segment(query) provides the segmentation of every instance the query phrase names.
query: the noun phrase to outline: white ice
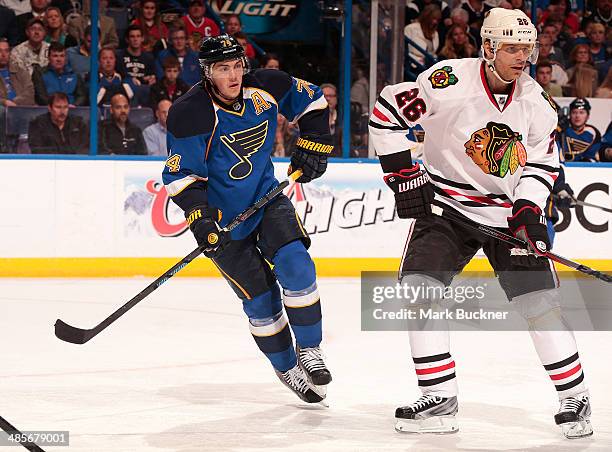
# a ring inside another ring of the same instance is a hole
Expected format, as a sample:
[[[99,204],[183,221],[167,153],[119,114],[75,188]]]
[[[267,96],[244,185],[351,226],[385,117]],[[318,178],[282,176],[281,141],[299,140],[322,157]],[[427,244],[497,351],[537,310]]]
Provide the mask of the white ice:
[[[592,396],[594,437],[572,441],[563,439],[552,417],[558,406],[557,397],[526,332],[452,332],[452,346],[460,388],[459,434],[446,436],[414,436],[396,433],[392,427],[395,407],[412,401],[419,395],[411,362],[406,332],[360,332],[360,287],[358,279],[320,279],[324,318],[324,347],[334,379],[329,388],[329,409],[305,406],[277,380],[270,365],[254,344],[239,302],[223,280],[174,278],[89,343],[80,346],[61,342],[52,333],[56,317],[76,326],[91,328],[148,284],[149,279],[0,279],[0,414],[22,430],[70,430],[70,447],[46,450],[87,452],[328,450],[347,451],[386,450],[536,451],[540,452],[612,451],[612,403],[610,351],[612,332],[580,332],[576,334],[586,378]],[[20,448],[0,448],[12,452]]]

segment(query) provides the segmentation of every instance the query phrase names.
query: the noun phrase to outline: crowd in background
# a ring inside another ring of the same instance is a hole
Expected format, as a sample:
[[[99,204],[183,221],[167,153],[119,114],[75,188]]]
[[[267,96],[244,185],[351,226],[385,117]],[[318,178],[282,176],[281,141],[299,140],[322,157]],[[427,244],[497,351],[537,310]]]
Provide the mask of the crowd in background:
[[[330,127],[336,138],[335,156],[341,155],[342,123],[339,111],[337,80],[330,74],[327,78],[319,72],[319,80],[312,80],[302,67],[296,68],[291,54],[264,53],[244,32],[239,16],[218,17],[204,0],[99,0],[99,32],[98,74],[90,74],[91,37],[90,0],[0,0],[0,105],[0,122],[4,123],[7,109],[16,106],[47,106],[47,113],[30,121],[28,131],[47,130],[46,135],[28,132],[26,149],[33,153],[89,152],[86,108],[94,101],[100,108],[98,154],[136,154],[165,155],[165,120],[169,107],[195,83],[201,80],[197,52],[203,38],[226,32],[233,35],[243,46],[251,66],[283,70],[319,84],[330,107]],[[540,46],[535,78],[551,96],[612,98],[612,69],[610,65],[611,0],[538,0],[537,24]],[[479,30],[485,13],[493,7],[518,8],[530,15],[531,5],[522,0],[412,0],[406,2],[404,34],[406,38],[405,76],[407,81],[439,60],[477,56],[481,45]],[[367,119],[369,112],[369,53],[370,7],[368,1],[355,1],[353,7],[353,61],[350,97],[351,156],[367,156]],[[389,82],[392,1],[380,0],[377,29],[378,39],[377,92]],[[296,126],[280,116],[274,147],[274,156],[287,156],[299,134]],[[134,124],[132,119],[139,108],[152,112],[146,121]],[[89,98],[89,80],[95,76],[100,84],[95,100]],[[16,143],[1,138],[2,152],[13,151]],[[604,132],[602,142],[611,134]],[[317,66],[306,61],[305,67]]]

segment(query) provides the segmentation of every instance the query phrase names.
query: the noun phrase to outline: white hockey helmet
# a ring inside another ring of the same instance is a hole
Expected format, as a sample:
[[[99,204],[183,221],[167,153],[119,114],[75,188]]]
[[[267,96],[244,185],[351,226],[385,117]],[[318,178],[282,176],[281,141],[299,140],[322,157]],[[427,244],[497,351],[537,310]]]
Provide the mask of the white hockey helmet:
[[[485,14],[481,32],[482,43],[489,39],[494,56],[492,62],[495,58],[495,53],[501,44],[528,44],[533,46],[528,61],[534,65],[537,61],[538,54],[537,39],[537,29],[531,22],[528,16],[521,10],[514,10],[502,8],[493,8]],[[483,56],[485,55],[483,47],[482,52]]]

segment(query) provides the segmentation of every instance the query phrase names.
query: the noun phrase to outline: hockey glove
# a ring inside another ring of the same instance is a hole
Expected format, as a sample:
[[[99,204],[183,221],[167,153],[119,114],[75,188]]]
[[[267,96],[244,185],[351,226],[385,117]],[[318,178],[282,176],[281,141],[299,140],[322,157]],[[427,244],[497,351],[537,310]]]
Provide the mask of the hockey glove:
[[[516,248],[512,248],[510,252],[511,256],[511,260],[514,265],[525,267],[540,265],[536,258],[544,256],[546,252],[550,249],[550,241],[546,224],[546,220],[540,208],[532,202],[527,200],[519,199],[514,203],[512,216],[507,218],[509,228],[515,237],[527,242],[527,249]]]
[[[399,170],[399,173],[391,173],[384,176],[385,183],[392,189],[395,194],[396,206],[399,218],[419,218],[427,216],[431,213],[431,203],[434,197],[434,191],[428,175],[425,171],[421,169],[417,162],[412,168]]]
[[[291,157],[291,163],[289,167],[288,175],[297,170],[301,169],[303,173],[296,181],[300,183],[307,183],[323,175],[327,167],[327,160],[328,156],[332,151],[334,147],[330,144],[324,144],[313,140],[308,136],[298,138],[295,148]]]
[[[215,257],[222,248],[230,239],[230,233],[222,230],[217,223],[221,216],[220,211],[207,205],[202,205],[193,207],[186,215],[186,220],[199,246],[205,248],[203,252],[209,258]]]
[[[576,206],[576,198],[574,197],[574,193],[569,184],[566,183],[561,186],[559,191],[555,195],[555,201],[556,207],[563,208],[572,208]]]

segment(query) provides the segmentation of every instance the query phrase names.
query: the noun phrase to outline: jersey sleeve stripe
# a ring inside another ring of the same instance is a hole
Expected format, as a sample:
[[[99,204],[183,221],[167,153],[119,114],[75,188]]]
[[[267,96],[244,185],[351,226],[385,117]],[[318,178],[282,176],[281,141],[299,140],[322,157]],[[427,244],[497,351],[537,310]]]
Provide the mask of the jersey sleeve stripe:
[[[557,173],[561,170],[558,168],[547,165],[529,162],[527,162],[525,166],[539,169],[552,173]]]
[[[379,124],[375,122],[370,119],[368,123],[368,125],[378,129],[393,130],[405,130],[403,127],[399,126],[390,126]]]
[[[537,180],[546,186],[550,193],[551,191],[552,193],[552,184],[551,184],[542,177],[537,175],[532,174],[529,174],[521,176],[521,179],[529,178],[533,178]]]
[[[374,107],[372,114],[378,118],[379,119],[386,122],[392,122],[388,117],[381,112],[378,108]]]
[[[377,102],[393,115],[401,126],[406,129],[409,129],[409,126],[399,114],[395,108],[386,100],[381,96],[379,96]]]
[[[320,96],[320,97],[312,102],[306,107],[304,111],[294,117],[291,122],[294,122],[298,120],[303,116],[309,112],[315,110],[322,110],[329,106],[324,96]]]
[[[207,181],[207,178],[204,178],[196,176],[191,175],[174,181],[170,183],[165,185],[167,191],[170,197],[176,196],[184,190],[190,185],[198,180]]]

